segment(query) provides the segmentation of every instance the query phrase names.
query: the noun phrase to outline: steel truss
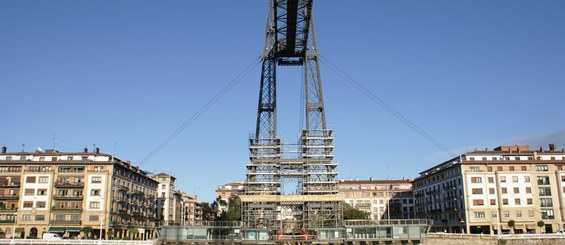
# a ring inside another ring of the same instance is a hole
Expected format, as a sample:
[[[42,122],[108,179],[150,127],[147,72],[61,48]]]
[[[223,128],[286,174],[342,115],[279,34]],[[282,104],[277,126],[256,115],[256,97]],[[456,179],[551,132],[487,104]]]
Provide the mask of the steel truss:
[[[317,50],[312,18],[312,0],[269,0],[264,50],[262,57],[262,69],[255,136],[250,139],[250,163],[246,164],[247,169],[244,195],[242,195],[242,219],[244,227],[266,229],[301,229],[338,227],[342,225],[342,200],[337,189],[337,164],[333,163],[333,130],[327,129],[326,124],[319,64],[319,55]],[[297,156],[291,158],[283,157],[283,144],[277,135],[276,90],[277,66],[303,66],[305,86],[305,127],[302,131],[297,146]],[[290,195],[285,193],[284,188],[285,180],[293,180],[298,183],[296,192]]]

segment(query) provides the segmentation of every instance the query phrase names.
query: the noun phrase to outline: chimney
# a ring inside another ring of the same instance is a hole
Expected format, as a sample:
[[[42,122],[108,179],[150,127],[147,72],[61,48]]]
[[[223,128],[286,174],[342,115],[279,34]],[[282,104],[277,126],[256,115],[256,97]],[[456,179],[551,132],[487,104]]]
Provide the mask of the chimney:
[[[541,146],[539,151],[541,152],[544,152],[544,148],[542,147]]]
[[[99,154],[100,152],[100,147],[98,146],[96,146],[95,151],[96,154]]]
[[[1,153],[5,154],[7,151],[7,147],[5,146],[3,146],[1,152]]]
[[[88,149],[86,145],[85,145],[83,149],[83,153],[88,153]]]
[[[556,151],[556,145],[554,144],[549,144],[549,150],[553,152],[554,151]]]

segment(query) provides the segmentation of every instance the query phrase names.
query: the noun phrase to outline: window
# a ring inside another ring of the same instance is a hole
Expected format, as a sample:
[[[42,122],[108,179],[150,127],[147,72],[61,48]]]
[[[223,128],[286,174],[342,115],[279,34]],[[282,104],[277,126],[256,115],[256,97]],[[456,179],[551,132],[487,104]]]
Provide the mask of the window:
[[[554,213],[553,209],[543,209],[541,210],[542,218],[543,219],[554,219]]]
[[[93,176],[91,180],[91,183],[101,183],[101,177],[97,176]]]
[[[496,200],[494,199],[490,199],[490,205],[496,205]]]
[[[501,189],[501,193],[503,194],[507,194],[507,189],[508,188],[504,187],[502,188]]]
[[[482,183],[482,178],[480,177],[471,177],[471,183]]]
[[[546,165],[536,165],[536,171],[548,171],[548,166]]]
[[[516,217],[522,217],[522,212],[521,211],[517,211],[516,213]]]
[[[99,209],[100,207],[100,202],[90,202],[90,203],[89,207],[95,209]]]
[[[551,196],[551,188],[549,187],[540,187],[538,188],[539,194],[539,196]]]
[[[478,167],[470,167],[470,171],[473,172],[480,172],[480,168]]]
[[[493,188],[489,188],[489,194],[495,194],[495,189]]]
[[[505,183],[506,181],[506,177],[505,176],[501,176],[500,178],[500,182]]]
[[[513,183],[517,183],[518,181],[518,176],[512,176],[512,179]]]
[[[521,199],[517,198],[514,200],[515,205],[521,205]]]
[[[521,171],[527,171],[527,167],[525,166],[521,166]],[[530,160],[531,160],[531,159],[530,158]]]
[[[44,201],[37,201],[36,203],[36,207],[39,208],[45,208],[46,206],[46,202]]]
[[[47,189],[38,189],[37,194],[39,196],[46,196],[47,194]]]
[[[25,189],[24,194],[26,196],[31,196],[35,195],[35,189]]]
[[[89,217],[89,221],[98,221],[99,219],[99,215],[90,215]]]
[[[526,193],[529,193],[527,194],[531,193],[531,187],[526,187]]]
[[[34,176],[27,176],[26,179],[26,183],[36,183],[36,177]]]
[[[28,214],[24,214],[23,216],[22,214],[22,220],[25,221],[31,221],[32,219],[32,215]]]
[[[40,176],[38,179],[38,183],[48,183],[48,179],[49,180],[47,176]]]
[[[487,167],[487,171],[490,172],[494,171],[493,170],[492,167],[488,166],[490,167]]]
[[[534,215],[535,215],[533,210],[529,210],[528,212],[528,216],[530,217],[534,217]]]
[[[504,217],[507,218],[509,218],[510,217],[510,213],[507,211],[504,212]]]
[[[100,196],[100,189],[92,189],[91,192],[91,196]]]
[[[492,218],[497,218],[498,216],[496,212],[492,212],[491,215]]]
[[[502,166],[498,166],[497,169],[497,171],[502,171],[503,170]]]
[[[502,199],[503,201],[503,205],[508,205],[508,199]]]
[[[482,199],[476,199],[478,200],[473,200],[473,205],[476,206],[483,206],[484,204],[484,200]]]
[[[532,198],[528,198],[527,200],[527,204],[531,205],[532,203],[533,205],[533,199]]]
[[[509,169],[509,171],[515,171],[515,170],[514,166],[510,166]],[[517,158],[517,160],[518,160],[518,159]]]
[[[45,215],[36,215],[35,218],[36,221],[44,221],[45,219]]]
[[[485,213],[483,212],[475,212],[475,218],[485,218]]]
[[[23,206],[25,208],[32,208],[33,206],[33,201],[24,201]]]
[[[494,178],[492,177],[488,177],[488,183],[494,183]]]
[[[481,188],[473,188],[472,190],[472,194],[483,194],[483,189]]]
[[[553,207],[552,200],[552,198],[540,198],[540,206],[543,207]]]
[[[550,185],[550,181],[549,176],[537,176],[537,181],[538,185]]]
[[[520,193],[519,188],[520,187],[515,187],[513,188],[514,194],[519,194]]]
[[[530,176],[524,176],[524,182],[529,183],[530,183]]]

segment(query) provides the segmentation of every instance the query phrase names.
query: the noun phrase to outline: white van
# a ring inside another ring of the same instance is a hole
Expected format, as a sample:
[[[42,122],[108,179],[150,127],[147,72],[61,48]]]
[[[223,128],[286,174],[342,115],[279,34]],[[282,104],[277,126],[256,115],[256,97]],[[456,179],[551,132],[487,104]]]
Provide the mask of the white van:
[[[62,240],[61,236],[58,235],[60,234],[52,233],[44,233],[42,239],[47,240]]]

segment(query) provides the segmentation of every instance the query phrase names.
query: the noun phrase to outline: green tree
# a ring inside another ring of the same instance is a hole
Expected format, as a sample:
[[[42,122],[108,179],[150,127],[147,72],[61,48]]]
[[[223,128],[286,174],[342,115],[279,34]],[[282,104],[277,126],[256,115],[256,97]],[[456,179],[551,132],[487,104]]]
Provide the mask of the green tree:
[[[91,238],[91,234],[93,230],[94,229],[90,226],[85,226],[81,228],[81,232],[83,232],[84,236],[90,238]]]
[[[514,233],[515,221],[513,220],[509,220],[508,223],[507,223],[511,230],[513,234]]]
[[[230,196],[228,208],[226,216],[228,222],[229,221],[240,221],[241,219],[241,200],[238,195],[234,195]]]
[[[343,217],[345,220],[360,219],[369,219],[369,213],[355,208],[347,203],[344,202],[343,205]]]
[[[541,228],[545,225],[544,221],[541,220],[537,222],[537,225],[540,229],[540,233],[542,233]]]
[[[202,202],[201,204],[202,216],[202,220],[207,221],[211,221],[215,220],[215,215],[211,206],[210,203],[206,202]]]

